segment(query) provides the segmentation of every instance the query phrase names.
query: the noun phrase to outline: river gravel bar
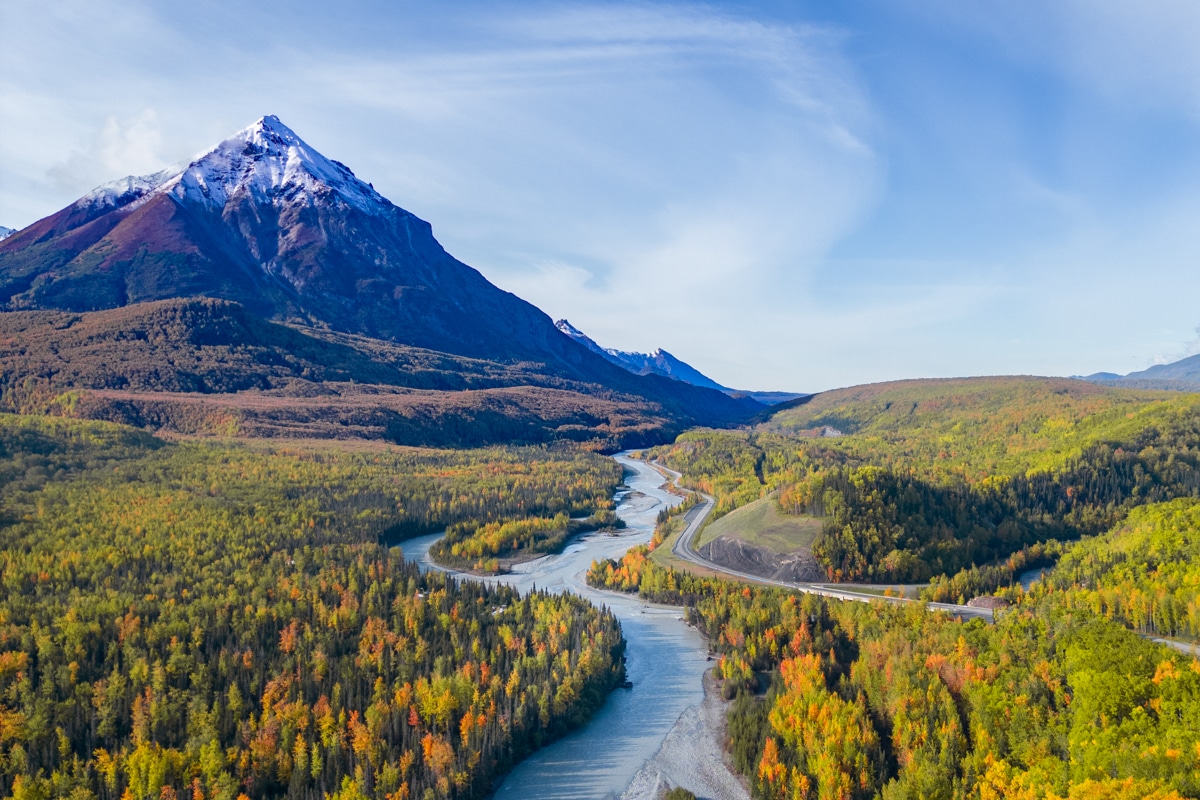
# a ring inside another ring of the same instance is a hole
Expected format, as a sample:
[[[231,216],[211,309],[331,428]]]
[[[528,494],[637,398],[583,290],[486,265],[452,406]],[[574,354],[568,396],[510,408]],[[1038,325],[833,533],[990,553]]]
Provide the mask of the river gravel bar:
[[[750,794],[742,781],[732,770],[725,750],[727,702],[723,700],[711,669],[704,676],[704,699],[700,705],[687,708],[669,733],[657,753],[641,768],[621,795],[619,800],[658,800],[672,787],[683,787],[703,800],[750,800]]]

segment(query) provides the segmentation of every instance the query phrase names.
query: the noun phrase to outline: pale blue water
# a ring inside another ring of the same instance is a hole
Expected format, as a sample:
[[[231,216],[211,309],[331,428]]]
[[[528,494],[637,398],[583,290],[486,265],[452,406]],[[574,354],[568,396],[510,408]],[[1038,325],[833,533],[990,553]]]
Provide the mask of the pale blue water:
[[[627,673],[634,686],[629,690],[615,690],[587,726],[540,750],[514,768],[496,792],[495,797],[516,800],[551,798],[598,800],[620,794],[646,760],[652,757],[683,711],[703,700],[702,675],[711,664],[707,659],[708,648],[700,635],[682,621],[682,609],[647,604],[631,596],[596,591],[586,586],[584,576],[594,559],[618,557],[630,547],[650,540],[658,511],[665,505],[676,505],[680,498],[660,489],[663,477],[645,465],[619,455],[615,458],[631,473],[625,481],[632,491],[617,493],[617,512],[628,526],[619,536],[590,534],[574,542],[561,554],[522,565],[520,573],[485,579],[462,575],[465,579],[502,581],[524,591],[535,586],[553,591],[570,591],[613,610],[621,623],[627,646]],[[440,534],[409,540],[401,544],[406,557],[417,561],[424,569],[433,568],[427,551]]]
[[[1031,588],[1032,584],[1042,579],[1044,576],[1049,574],[1053,567],[1041,567],[1024,571],[1017,576],[1018,583],[1027,591]]]

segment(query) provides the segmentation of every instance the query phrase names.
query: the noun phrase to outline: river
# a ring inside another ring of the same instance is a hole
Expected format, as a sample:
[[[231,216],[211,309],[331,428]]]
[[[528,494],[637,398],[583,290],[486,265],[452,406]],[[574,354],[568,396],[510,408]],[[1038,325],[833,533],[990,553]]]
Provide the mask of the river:
[[[1050,573],[1053,567],[1040,567],[1023,571],[1017,577],[1017,581],[1025,591],[1029,591],[1034,583],[1040,580]]]
[[[684,623],[682,609],[645,603],[635,597],[594,590],[585,584],[585,573],[594,560],[618,557],[632,546],[650,541],[658,511],[681,501],[679,497],[661,489],[663,476],[644,464],[619,454],[616,459],[626,470],[626,487],[616,493],[616,512],[628,526],[616,535],[591,533],[574,540],[562,553],[522,564],[511,574],[490,578],[462,575],[467,579],[503,582],[524,591],[536,587],[554,592],[569,591],[611,609],[618,618],[627,642],[627,674],[634,688],[615,691],[587,725],[528,757],[511,771],[494,795],[499,799],[577,798],[589,800],[618,797],[655,753],[682,715],[703,700],[702,675],[712,665],[707,659],[708,647],[698,632]],[[400,544],[406,557],[416,561],[422,569],[441,569],[432,563],[427,552],[441,534],[410,539]]]

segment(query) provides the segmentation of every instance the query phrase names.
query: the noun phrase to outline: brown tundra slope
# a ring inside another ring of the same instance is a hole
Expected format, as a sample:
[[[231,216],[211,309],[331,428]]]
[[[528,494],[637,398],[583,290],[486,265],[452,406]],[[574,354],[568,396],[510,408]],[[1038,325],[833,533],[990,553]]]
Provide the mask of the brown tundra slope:
[[[168,393],[231,394],[225,404],[246,405],[235,396],[246,391],[310,397],[346,394],[334,384],[365,384],[437,391],[547,389],[595,398],[567,402],[593,409],[612,431],[631,427],[611,416],[618,405],[634,429],[662,436],[692,424],[725,425],[746,419],[762,407],[752,400],[656,376],[632,375],[562,334],[541,310],[488,282],[480,273],[444,252],[425,222],[389,202],[342,164],[323,157],[275,117],[265,117],[184,166],[100,187],[59,212],[0,241],[0,297],[4,391],[8,409],[35,407],[66,390]],[[528,391],[505,403],[539,431],[533,439],[556,438],[563,425],[534,422],[547,403],[530,403]],[[459,407],[473,403],[447,397],[444,402]]]

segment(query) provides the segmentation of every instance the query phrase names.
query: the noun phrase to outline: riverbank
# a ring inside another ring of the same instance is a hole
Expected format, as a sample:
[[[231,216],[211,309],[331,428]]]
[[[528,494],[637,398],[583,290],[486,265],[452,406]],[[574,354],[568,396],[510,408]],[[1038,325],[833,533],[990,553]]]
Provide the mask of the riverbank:
[[[670,788],[681,787],[706,800],[750,800],[750,794],[744,782],[734,771],[725,747],[727,739],[727,714],[730,703],[722,697],[713,672],[710,668],[703,676],[704,700],[698,705],[689,707],[677,721],[654,756],[644,764],[621,796],[619,800],[657,800]]]
[[[441,569],[471,580],[509,584],[519,590],[570,591],[598,605],[606,606],[619,618],[626,641],[627,674],[634,688],[614,691],[588,724],[535,752],[514,767],[493,796],[499,800],[510,798],[522,800],[590,800],[619,798],[651,763],[683,765],[660,770],[666,775],[681,776],[689,761],[673,754],[695,747],[707,769],[722,768],[725,716],[718,692],[709,701],[704,676],[711,668],[708,645],[698,631],[686,624],[682,608],[650,604],[634,595],[605,592],[586,586],[585,573],[595,559],[619,558],[632,546],[649,542],[660,509],[678,504],[682,498],[663,489],[661,474],[642,463],[618,455],[617,459],[626,469],[626,487],[617,493],[617,512],[628,526],[614,535],[587,533],[572,541],[563,552],[516,565],[511,573],[497,576],[472,576],[437,566],[427,552],[439,535],[422,536],[399,543],[406,557],[417,562],[423,570]],[[737,784],[737,778],[727,769],[727,776],[711,778],[713,788]],[[701,783],[699,797],[748,798],[747,794],[712,793]]]

